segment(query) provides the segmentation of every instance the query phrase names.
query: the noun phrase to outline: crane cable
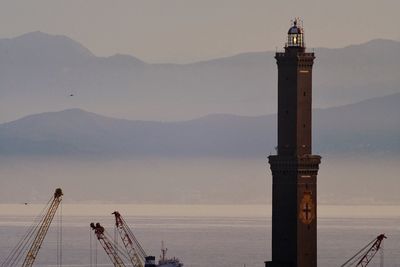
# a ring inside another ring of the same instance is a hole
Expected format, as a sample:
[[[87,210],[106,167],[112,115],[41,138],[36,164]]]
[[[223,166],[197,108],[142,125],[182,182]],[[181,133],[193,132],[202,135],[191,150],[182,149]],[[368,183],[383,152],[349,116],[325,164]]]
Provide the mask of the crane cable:
[[[114,229],[114,246],[116,250],[118,254],[118,252],[117,250],[118,250],[117,246],[118,248],[118,230],[115,226]]]
[[[90,267],[97,267],[98,255],[97,250],[98,252],[98,248],[96,240],[96,236],[94,232],[93,232],[91,228],[89,228],[90,240]],[[94,247],[93,249],[93,245],[94,243]]]
[[[94,232],[93,232],[91,228],[89,228],[90,240],[90,267],[97,267],[97,263],[98,259],[97,260],[98,255],[97,252],[98,248],[97,247],[96,236]],[[94,243],[94,247],[93,249],[93,245]]]
[[[95,267],[97,267],[98,257],[98,244],[99,243],[95,242]]]
[[[90,267],[93,267],[92,260],[92,231],[89,227],[90,242]]]
[[[22,237],[17,244],[11,251],[10,253],[3,262],[1,266],[3,267],[10,266],[14,266],[18,264],[21,260],[22,259],[22,255],[25,254],[32,240],[33,235],[34,235],[42,221],[43,221],[45,212],[53,198],[50,198],[50,199],[39,214],[39,215],[35,217],[32,223],[29,227],[26,233]]]
[[[58,212],[58,216],[57,235],[57,266],[62,266],[62,227],[63,219],[62,208],[62,204],[61,202],[59,208]]]

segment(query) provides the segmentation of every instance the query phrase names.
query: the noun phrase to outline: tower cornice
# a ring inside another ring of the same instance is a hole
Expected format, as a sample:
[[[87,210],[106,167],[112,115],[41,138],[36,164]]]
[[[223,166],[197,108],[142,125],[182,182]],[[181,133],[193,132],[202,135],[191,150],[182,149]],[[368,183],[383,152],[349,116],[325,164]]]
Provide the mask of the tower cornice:
[[[268,158],[271,169],[273,175],[276,175],[294,173],[302,175],[317,175],[319,169],[319,165],[321,161],[321,156],[317,155],[288,156],[283,155],[270,155]]]

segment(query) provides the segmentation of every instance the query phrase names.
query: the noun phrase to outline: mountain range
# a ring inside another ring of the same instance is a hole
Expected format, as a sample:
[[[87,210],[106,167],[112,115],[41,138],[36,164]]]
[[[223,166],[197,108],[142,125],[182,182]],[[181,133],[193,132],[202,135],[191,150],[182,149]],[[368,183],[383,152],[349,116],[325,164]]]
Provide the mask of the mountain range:
[[[65,109],[78,108],[113,117],[130,119],[168,121],[187,120],[215,113],[235,114],[245,116],[258,116],[276,112],[277,74],[274,52],[255,52],[189,64],[149,64],[133,56],[117,54],[109,57],[98,57],[80,44],[66,36],[52,35],[40,32],[32,32],[10,39],[0,39],[0,97],[2,101],[0,109],[0,121],[9,121],[31,114]],[[314,49],[316,56],[314,71],[314,107],[324,108],[354,103],[359,101],[400,92],[400,77],[398,73],[400,66],[400,42],[378,39],[365,43],[336,49],[318,48]]]
[[[70,201],[101,201],[136,203],[263,203],[270,200],[271,184],[265,156],[275,153],[276,135],[277,70],[273,52],[257,52],[189,64],[150,64],[129,55],[116,55],[109,57],[98,57],[80,44],[67,37],[34,32],[10,39],[0,39],[0,128],[0,202],[43,202],[54,188],[63,187]],[[336,49],[316,48],[313,96],[313,153],[323,155],[319,178],[319,203],[400,203],[398,192],[398,161],[400,153],[400,42],[387,40],[373,40],[366,43]]]
[[[168,157],[190,157],[194,156],[217,157],[263,157],[274,152],[276,141],[276,114],[254,117],[223,114],[214,114],[192,120],[177,122],[134,121],[107,117],[77,109],[70,109],[65,111],[43,113],[29,116],[0,125],[0,155],[87,155],[129,157],[163,156]],[[376,98],[348,105],[325,109],[315,109],[314,114],[314,152],[324,154],[393,154],[400,155],[400,93]]]
[[[79,109],[70,109],[61,111],[36,114],[0,125],[0,203],[45,202],[49,192],[58,187],[63,188],[69,202],[93,201],[97,202],[207,204],[241,204],[268,203],[271,198],[271,178],[266,156],[275,152],[276,138],[276,114],[252,117],[223,114],[214,114],[192,120],[176,122],[134,121],[107,117]],[[319,203],[387,204],[400,203],[398,175],[398,165],[400,153],[400,93],[333,108],[314,110],[314,137],[313,152],[323,157],[319,174]]]

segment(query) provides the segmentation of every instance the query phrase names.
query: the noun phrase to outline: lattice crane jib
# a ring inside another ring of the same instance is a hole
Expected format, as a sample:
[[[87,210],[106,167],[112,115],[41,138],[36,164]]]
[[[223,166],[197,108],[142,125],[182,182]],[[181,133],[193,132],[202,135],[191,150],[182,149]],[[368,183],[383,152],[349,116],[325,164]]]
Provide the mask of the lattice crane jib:
[[[125,265],[121,258],[119,256],[115,248],[115,247],[109,238],[105,235],[105,231],[104,227],[99,224],[101,223],[91,223],[90,226],[94,231],[95,234],[103,248],[115,267],[125,267]]]
[[[370,248],[360,260],[357,265],[358,266],[364,267],[367,266],[379,250],[380,248],[381,250],[381,245],[383,241],[386,237],[384,234],[382,234],[378,236],[373,244]]]
[[[124,220],[119,212],[116,211],[112,213],[115,217],[115,226],[117,229],[129,257],[134,267],[144,267],[143,262],[144,263],[147,256],[144,250]]]
[[[370,242],[359,251],[342,265],[340,266],[343,267],[348,267],[352,266],[361,267],[366,267],[371,261],[374,257],[378,251],[382,249],[382,244],[383,240],[387,238],[384,234],[379,234],[375,239]]]
[[[30,248],[28,252],[22,265],[22,267],[28,267],[32,266],[36,258],[40,248],[47,233],[51,223],[54,217],[58,207],[62,200],[63,193],[61,189],[59,188],[55,191],[53,199],[42,221]]]

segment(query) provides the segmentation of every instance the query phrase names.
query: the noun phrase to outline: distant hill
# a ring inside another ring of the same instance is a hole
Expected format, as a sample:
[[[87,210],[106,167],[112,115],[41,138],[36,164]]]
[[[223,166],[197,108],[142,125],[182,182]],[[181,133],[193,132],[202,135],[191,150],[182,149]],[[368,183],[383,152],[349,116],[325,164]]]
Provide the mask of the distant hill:
[[[4,121],[31,114],[62,109],[79,108],[110,116],[132,119],[157,120],[185,120],[213,113],[224,113],[254,116],[276,112],[276,80],[277,74],[274,52],[245,53],[236,56],[183,65],[175,64],[148,64],[130,55],[116,55],[104,58],[95,56],[86,48],[68,37],[51,35],[40,32],[33,32],[11,39],[0,39],[0,96],[2,100],[0,111],[0,120]],[[323,108],[352,103],[362,100],[400,92],[400,77],[398,73],[400,66],[400,42],[387,40],[373,40],[367,43],[335,49],[315,48],[316,58],[314,72],[314,106]]]
[[[0,125],[0,155],[110,155],[124,157],[152,156],[185,157],[189,156],[246,157],[263,157],[274,152],[276,141],[276,115],[250,117],[222,114],[211,115],[189,121],[177,122],[164,122],[134,121],[109,118],[77,109],[71,109],[58,112],[45,113],[28,116],[18,120]],[[354,154],[367,153],[400,155],[400,93],[379,98],[375,98],[354,104],[326,109],[317,109],[314,113],[314,152],[326,154]]]

